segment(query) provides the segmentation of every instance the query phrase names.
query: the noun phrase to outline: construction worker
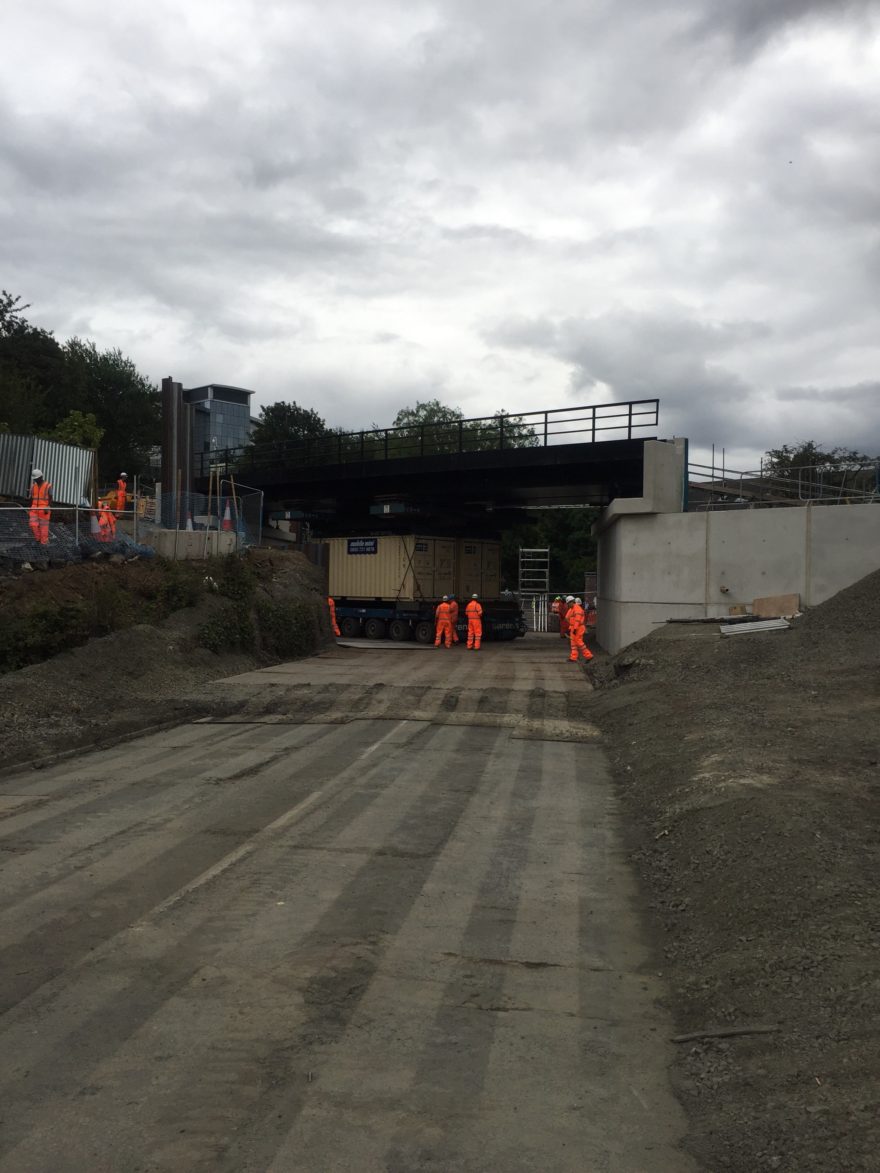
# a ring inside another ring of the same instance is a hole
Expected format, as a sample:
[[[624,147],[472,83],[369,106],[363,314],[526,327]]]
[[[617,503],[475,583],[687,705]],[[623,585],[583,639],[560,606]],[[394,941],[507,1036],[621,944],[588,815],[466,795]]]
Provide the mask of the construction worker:
[[[561,627],[561,611],[563,604],[562,596],[556,595],[550,607],[550,614],[555,615]]]
[[[327,601],[330,617],[331,628],[335,636],[341,636],[341,631],[338,625],[336,617],[335,602],[333,598],[328,596]]]
[[[569,595],[563,602],[560,611],[560,633],[562,639],[569,639],[569,627],[568,614],[570,609],[574,603],[574,596]]]
[[[567,614],[570,645],[570,654],[569,659],[572,663],[578,660],[578,650],[586,661],[594,658],[584,642],[585,624],[585,613],[580,598],[574,600]]]
[[[439,647],[443,638],[445,642],[445,648],[451,648],[453,631],[451,618],[452,614],[448,596],[444,595],[442,600],[435,609],[435,647]]]
[[[478,594],[473,594],[465,609],[468,622],[467,649],[480,650],[482,635],[482,620],[483,610],[478,600]]]
[[[113,541],[116,536],[116,519],[109,500],[99,502],[98,519],[99,532],[97,540],[102,543],[108,543]]]
[[[126,507],[127,479],[127,472],[121,472],[117,481],[115,508],[118,514],[124,512]]]
[[[29,511],[29,526],[34,540],[42,545],[47,545],[49,540],[49,524],[51,516],[51,493],[52,485],[46,482],[42,471],[35,467],[32,472],[32,478],[31,499]]]
[[[454,594],[449,596],[450,619],[452,630],[452,641],[454,645],[460,642],[457,632],[457,625],[459,617],[459,605]]]

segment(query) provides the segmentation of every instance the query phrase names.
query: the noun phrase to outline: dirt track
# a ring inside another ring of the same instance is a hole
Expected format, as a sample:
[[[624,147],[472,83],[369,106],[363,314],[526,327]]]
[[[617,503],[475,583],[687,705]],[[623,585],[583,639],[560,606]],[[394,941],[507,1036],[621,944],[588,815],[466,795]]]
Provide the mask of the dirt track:
[[[695,1167],[677,1145],[685,1123],[668,1084],[671,1024],[656,1002],[664,991],[642,938],[636,893],[621,849],[617,809],[596,734],[582,714],[585,680],[548,640],[466,650],[342,651],[216,685],[223,721],[191,724],[55,767],[5,778],[0,844],[5,856],[0,1063],[3,1109],[0,1169],[5,1171],[288,1170],[515,1170],[683,1173]]]

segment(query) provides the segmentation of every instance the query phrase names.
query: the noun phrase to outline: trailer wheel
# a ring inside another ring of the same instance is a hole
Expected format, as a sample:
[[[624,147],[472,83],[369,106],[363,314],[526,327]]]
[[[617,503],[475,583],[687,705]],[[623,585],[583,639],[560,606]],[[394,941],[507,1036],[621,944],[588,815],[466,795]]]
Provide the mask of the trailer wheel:
[[[367,638],[373,640],[384,639],[386,632],[386,624],[384,620],[372,617],[366,620],[364,624],[364,633]]]
[[[423,620],[418,623],[415,628],[415,637],[416,641],[422,644],[431,644],[434,640],[434,624],[427,620]]]
[[[353,616],[342,617],[339,625],[343,637],[348,638],[358,637],[361,633],[361,621]]]
[[[409,640],[412,634],[410,625],[408,621],[401,619],[395,619],[390,622],[388,629],[389,636],[392,641],[401,642]]]

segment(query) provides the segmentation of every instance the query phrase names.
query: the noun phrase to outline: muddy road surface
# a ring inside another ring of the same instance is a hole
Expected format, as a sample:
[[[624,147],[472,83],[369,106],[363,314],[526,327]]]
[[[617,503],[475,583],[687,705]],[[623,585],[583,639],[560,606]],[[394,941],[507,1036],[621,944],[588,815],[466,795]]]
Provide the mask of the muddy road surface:
[[[645,945],[636,892],[621,846],[619,818],[598,736],[583,715],[589,686],[553,636],[482,649],[334,649],[323,656],[217,683],[217,716],[41,769],[19,768],[0,779],[0,1169],[1,1173],[202,1170],[561,1171],[683,1173],[696,1168],[678,1146],[686,1125],[668,1084],[672,1026],[657,1004],[666,992]]]

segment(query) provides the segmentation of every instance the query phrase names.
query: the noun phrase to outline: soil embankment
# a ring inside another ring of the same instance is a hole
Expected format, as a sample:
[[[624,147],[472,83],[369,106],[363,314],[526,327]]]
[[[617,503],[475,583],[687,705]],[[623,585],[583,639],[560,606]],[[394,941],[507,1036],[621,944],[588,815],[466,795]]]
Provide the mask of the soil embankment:
[[[640,870],[681,1033],[756,1026],[776,1028],[767,1033],[697,1039],[682,1045],[676,1073],[678,1090],[691,1119],[690,1148],[708,1170],[787,1171],[875,1170],[880,1143],[880,899],[877,888],[880,845],[880,573],[868,577],[800,618],[789,630],[721,637],[716,626],[670,625],[589,670],[596,687],[586,710],[605,732],[630,821],[634,861]]]
[[[198,563],[132,562],[122,564],[86,563],[41,573],[5,577],[0,584],[0,671],[0,764],[7,765],[113,740],[156,724],[188,720],[217,710],[217,702],[203,686],[212,680],[262,665],[313,653],[329,636],[320,573],[299,554],[255,551],[244,558],[218,559]]]

